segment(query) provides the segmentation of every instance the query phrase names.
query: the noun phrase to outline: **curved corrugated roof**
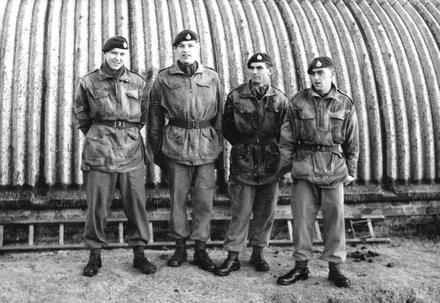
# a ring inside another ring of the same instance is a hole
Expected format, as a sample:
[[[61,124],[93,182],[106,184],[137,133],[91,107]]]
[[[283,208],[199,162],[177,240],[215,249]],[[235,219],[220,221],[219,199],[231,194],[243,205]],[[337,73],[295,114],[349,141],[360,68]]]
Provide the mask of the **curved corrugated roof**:
[[[100,65],[102,59],[101,48],[102,42],[111,35],[118,34],[128,37],[130,42],[131,68],[144,76],[150,85],[159,69],[173,63],[172,39],[175,34],[186,27],[199,32],[201,43],[200,62],[217,69],[227,91],[246,79],[245,63],[252,53],[263,50],[274,57],[276,71],[273,75],[273,83],[289,96],[308,86],[310,82],[306,73],[308,62],[317,55],[330,55],[337,66],[337,85],[353,97],[359,115],[361,147],[358,175],[361,180],[379,182],[396,180],[413,182],[432,181],[440,176],[440,89],[438,76],[440,72],[440,0],[322,0],[171,0],[167,1],[117,0],[21,0],[0,1],[1,50],[0,54],[0,186],[19,185],[44,186],[56,184],[82,184],[80,157],[83,138],[72,124],[72,102],[76,83],[81,76]],[[150,169],[149,182],[159,183],[162,175],[156,166]]]

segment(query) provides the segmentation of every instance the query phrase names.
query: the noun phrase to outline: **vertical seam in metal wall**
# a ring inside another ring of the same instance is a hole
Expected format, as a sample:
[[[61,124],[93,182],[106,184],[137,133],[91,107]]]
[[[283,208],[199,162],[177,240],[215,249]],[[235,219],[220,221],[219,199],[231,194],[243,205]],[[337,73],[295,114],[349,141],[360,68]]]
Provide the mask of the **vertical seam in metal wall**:
[[[350,10],[352,14],[357,22],[360,29],[363,34],[365,40],[370,47],[369,49],[372,59],[375,76],[378,92],[378,98],[381,111],[383,125],[378,125],[376,130],[383,133],[385,141],[383,146],[385,170],[387,179],[384,181],[389,182],[394,182],[397,177],[397,162],[395,118],[392,106],[391,93],[389,82],[379,44],[372,28],[363,12],[355,2],[346,0],[344,2]]]
[[[415,94],[414,80],[403,44],[394,25],[389,17],[378,3],[377,1],[370,1],[370,6],[377,16],[381,21],[390,40],[392,48],[396,57],[398,71],[399,77],[398,82],[402,84],[403,98],[402,102],[406,107],[405,111],[407,119],[408,127],[405,132],[408,134],[409,148],[409,163],[402,164],[409,169],[408,175],[403,180],[411,179],[415,181],[420,181],[423,177],[422,155],[423,147],[421,144],[421,138],[419,114]]]
[[[397,152],[397,171],[396,180],[407,180],[409,176],[409,166],[410,162],[409,151],[408,124],[403,91],[402,82],[398,68],[396,57],[389,38],[386,32],[383,24],[365,0],[360,0],[358,5],[362,9],[363,13],[370,25],[377,40],[380,51],[384,64],[382,72],[387,74],[388,83],[390,88],[391,103],[394,113],[394,117]]]
[[[331,1],[327,1],[324,8],[327,12],[328,16],[332,18],[336,33],[340,33],[334,39],[340,39],[341,46],[343,44],[342,53],[346,61],[347,69],[347,76],[350,76],[350,80],[351,96],[355,104],[359,123],[359,130],[360,148],[358,170],[358,178],[363,181],[370,180],[371,178],[371,163],[375,161],[372,157],[371,148],[371,142],[369,137],[370,129],[368,118],[366,99],[362,78],[360,63],[358,59],[354,42],[344,21],[338,10]]]

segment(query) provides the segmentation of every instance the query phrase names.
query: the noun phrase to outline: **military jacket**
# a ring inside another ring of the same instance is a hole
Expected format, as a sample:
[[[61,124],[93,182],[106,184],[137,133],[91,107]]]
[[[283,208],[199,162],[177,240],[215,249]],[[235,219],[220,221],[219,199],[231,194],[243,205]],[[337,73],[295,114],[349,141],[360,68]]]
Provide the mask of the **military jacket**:
[[[259,100],[252,94],[249,83],[244,83],[233,90],[228,94],[223,115],[223,132],[225,139],[229,141],[232,145],[230,157],[230,177],[247,184],[252,185],[268,184],[277,181],[280,167],[280,153],[279,149],[280,129],[286,112],[287,100],[284,94],[279,90],[271,86],[267,90],[265,95]]]
[[[199,64],[194,76],[189,77],[175,64],[161,70],[154,82],[149,95],[149,117],[148,138],[155,158],[155,162],[160,165],[161,154],[180,163],[191,165],[199,165],[214,162],[222,150],[221,116],[223,108],[223,89],[216,71]],[[169,124],[170,120],[196,124],[201,121],[208,121],[209,125],[200,128],[196,127],[185,128]]]
[[[145,83],[141,76],[127,69],[119,79],[115,79],[104,71],[101,67],[80,79],[74,98],[74,112],[79,127],[84,134],[85,138],[82,154],[82,170],[88,170],[92,169],[109,172],[127,172],[142,167],[145,155],[142,137],[139,130],[143,125],[146,114],[146,106],[141,102],[140,93]],[[132,122],[130,127],[109,126],[112,121]],[[106,125],[102,124],[102,120],[106,122]]]
[[[291,170],[293,179],[303,179],[324,187],[332,187],[343,180],[347,174],[356,176],[357,163],[359,151],[358,122],[355,107],[351,99],[333,85],[331,90],[326,96],[322,97],[310,88],[299,92],[289,103],[285,119],[281,131],[281,149],[282,169],[283,173]]]

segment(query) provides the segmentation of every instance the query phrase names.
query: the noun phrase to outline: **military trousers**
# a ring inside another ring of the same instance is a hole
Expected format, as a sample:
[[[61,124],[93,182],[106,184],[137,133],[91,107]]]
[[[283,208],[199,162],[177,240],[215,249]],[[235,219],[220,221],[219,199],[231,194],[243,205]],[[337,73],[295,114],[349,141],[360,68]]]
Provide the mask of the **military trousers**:
[[[270,184],[260,185],[249,185],[235,180],[229,183],[229,196],[231,204],[232,215],[228,230],[225,236],[224,245],[225,250],[238,252],[242,251],[245,247],[248,236],[250,245],[253,246],[263,247],[267,246],[270,239],[270,235],[274,220],[279,189],[278,182]],[[251,215],[253,217],[251,222]]]
[[[149,222],[147,217],[146,204],[145,181],[146,171],[145,167],[125,173],[110,172],[104,172],[93,170],[83,172],[87,201],[86,223],[84,233],[85,244],[88,249],[95,249],[107,245],[104,229],[105,229],[114,193],[117,187],[120,191],[123,209],[128,221],[126,240],[130,246],[145,246],[148,242],[151,236],[149,226]]]
[[[169,226],[170,237],[175,240],[188,238],[192,240],[207,241],[210,237],[210,226],[211,216],[215,191],[215,167],[214,163],[198,165],[188,165],[169,160],[165,166],[167,179],[169,183],[171,206]],[[190,228],[187,212],[187,202],[189,194],[191,195],[192,207],[192,219]]]
[[[344,202],[344,188],[343,183],[338,183],[336,187],[332,188],[323,188],[304,180],[298,180],[292,187],[292,192],[291,196],[293,217],[294,221],[293,227],[294,247],[294,259],[302,261],[311,259],[313,256],[313,249],[314,225],[319,209],[322,208],[323,222],[323,232],[324,250],[320,258],[327,261],[337,263],[344,263],[346,258],[345,243]]]

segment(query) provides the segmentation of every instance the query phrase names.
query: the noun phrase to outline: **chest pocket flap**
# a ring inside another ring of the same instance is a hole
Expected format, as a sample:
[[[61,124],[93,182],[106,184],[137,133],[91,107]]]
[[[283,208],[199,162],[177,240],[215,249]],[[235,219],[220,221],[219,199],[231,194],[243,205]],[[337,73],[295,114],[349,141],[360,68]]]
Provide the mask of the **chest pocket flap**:
[[[329,112],[329,116],[331,119],[335,119],[344,120],[345,118],[345,110],[339,110],[341,111],[333,112]]]
[[[169,79],[164,79],[164,83],[168,88],[173,89],[177,89],[183,87],[185,84],[184,80],[180,80],[180,81],[176,79],[171,80]]]
[[[198,79],[195,81],[198,86],[206,87],[210,87],[212,84],[213,80],[211,79],[206,79],[200,78],[202,79]]]
[[[307,109],[303,109],[305,110],[300,110],[299,112],[299,116],[301,120],[303,120],[314,119],[316,115],[315,112]]]
[[[233,106],[238,113],[241,114],[251,113],[256,112],[256,109],[252,102],[241,102],[240,99],[237,103],[237,101],[233,102]]]
[[[101,89],[96,89],[94,90],[90,90],[90,92],[93,98],[95,99],[99,99],[105,97],[106,97],[110,94],[105,90]]]

